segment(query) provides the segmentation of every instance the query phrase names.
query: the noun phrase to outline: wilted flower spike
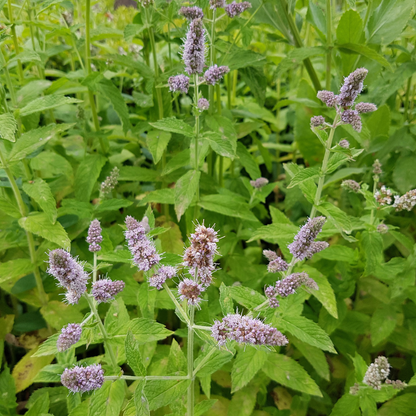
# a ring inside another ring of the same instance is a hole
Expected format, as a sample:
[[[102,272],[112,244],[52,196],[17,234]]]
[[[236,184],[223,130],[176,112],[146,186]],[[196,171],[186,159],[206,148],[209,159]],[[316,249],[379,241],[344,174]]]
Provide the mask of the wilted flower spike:
[[[175,92],[187,93],[189,88],[189,77],[181,74],[176,76],[171,76],[168,81],[168,83],[170,91]]]
[[[362,90],[364,85],[363,82],[365,78],[368,73],[368,70],[364,68],[359,68],[344,79],[344,83],[340,90],[340,93],[337,97],[337,103],[344,108],[353,106],[355,100]]]
[[[159,270],[154,275],[149,278],[149,286],[155,287],[156,289],[160,290],[163,288],[163,284],[165,283],[167,279],[169,279],[173,278],[176,274],[176,270],[174,267],[170,266],[163,266],[159,268]]]
[[[340,147],[347,149],[349,149],[350,145],[349,141],[345,139],[342,140],[338,143]]]
[[[269,183],[269,180],[265,178],[261,177],[255,180],[251,180],[250,183],[250,185],[257,189],[259,189],[263,187]]]
[[[184,16],[185,18],[189,20],[193,20],[199,18],[203,19],[204,15],[203,10],[199,7],[196,6],[192,7],[186,7],[184,6],[180,8],[179,13],[179,14]]]
[[[65,351],[80,340],[82,332],[82,327],[77,324],[68,324],[66,327],[62,328],[61,333],[58,338],[57,343],[57,350],[60,352]]]
[[[342,113],[341,118],[342,122],[346,124],[350,124],[353,128],[355,130],[358,132],[361,132],[362,126],[361,118],[357,110],[346,110]]]
[[[379,205],[382,206],[390,205],[392,202],[392,195],[393,195],[391,190],[387,188],[383,185],[380,190],[375,193],[374,196]],[[395,199],[395,204],[392,206],[396,206],[396,203],[397,199]]]
[[[356,110],[360,113],[366,113],[373,112],[377,110],[377,106],[376,105],[371,103],[367,103],[361,102],[362,103],[357,103],[355,106],[355,110]]]
[[[103,279],[95,282],[92,287],[92,294],[95,299],[97,303],[108,302],[115,299],[113,298],[123,290],[125,286],[124,282],[120,280],[116,281],[113,281],[109,279]]]
[[[359,183],[353,180],[345,180],[341,183],[341,187],[352,192],[357,193],[360,191],[361,187]]]
[[[200,98],[198,101],[197,106],[200,111],[208,110],[210,105],[208,100],[204,98]]]
[[[241,3],[236,3],[234,0],[231,4],[227,4],[225,7],[225,11],[228,16],[228,17],[233,18],[240,15],[241,14],[248,9],[252,7],[251,3],[247,1],[245,1]]]
[[[200,284],[190,279],[186,278],[178,284],[178,292],[180,295],[180,300],[183,301],[186,299],[189,305],[198,305],[201,300],[200,295],[204,289],[201,284]]]
[[[382,166],[379,160],[377,159],[376,159],[372,166],[373,168],[373,174],[376,175],[381,175],[383,173],[381,168]]]
[[[101,246],[99,244],[102,242],[103,238],[101,234],[102,230],[100,224],[100,222],[96,219],[92,221],[88,230],[88,236],[86,240],[88,242],[89,246],[89,251],[92,252],[97,252],[101,250]]]
[[[395,200],[393,205],[396,209],[396,211],[400,211],[404,210],[411,211],[416,204],[416,189],[409,191],[401,197],[395,196]]]
[[[111,192],[115,187],[118,184],[119,170],[117,167],[114,167],[110,174],[101,184],[101,193],[104,195],[111,193]]]
[[[390,370],[390,365],[386,357],[380,356],[375,359],[374,363],[370,364],[365,374],[363,381],[366,384],[376,390],[381,390],[381,383],[388,377]]]
[[[245,343],[255,345],[261,345],[282,346],[287,344],[288,342],[287,338],[275,328],[268,325],[259,320],[238,314],[229,314],[220,321],[215,321],[212,327],[212,337],[217,341],[219,345],[224,345],[227,340],[233,340],[239,343]]]
[[[229,67],[227,66],[222,66],[218,67],[217,65],[213,65],[215,66],[211,66],[208,70],[207,69],[204,75],[205,82],[210,85],[214,85],[220,81],[223,77],[223,76],[229,72]]]
[[[299,232],[295,237],[293,243],[289,244],[288,247],[292,255],[297,259],[302,260],[310,256],[310,250],[311,246],[315,239],[321,231],[326,219],[322,217],[309,218],[306,224],[301,228]]]
[[[72,368],[66,368],[61,377],[61,383],[71,391],[74,393],[82,393],[94,390],[101,388],[104,382],[104,372],[102,369],[100,364],[96,364],[85,367],[79,366],[75,366]]]
[[[324,90],[317,92],[317,98],[321,100],[323,103],[327,105],[327,107],[335,107],[336,101],[336,97],[333,92]]]
[[[320,116],[315,116],[311,118],[310,123],[311,127],[319,127],[325,124],[325,118],[323,116],[319,115]]]
[[[309,277],[307,273],[301,272],[303,273],[294,273],[290,275],[283,279],[276,282],[275,287],[276,293],[280,296],[284,298],[292,294],[296,293],[296,289],[303,285],[307,286],[309,288],[315,290],[319,290],[318,286],[314,280]]]
[[[204,68],[205,62],[205,30],[203,26],[202,20],[198,18],[193,20],[190,25],[189,29],[187,33],[184,48],[183,57],[185,65],[185,70],[189,75],[194,74],[198,74],[202,73]]]
[[[128,216],[125,221],[126,222],[127,230],[125,234],[129,249],[133,256],[133,261],[141,271],[145,271],[149,270],[160,261],[160,256],[157,252],[152,241],[147,238],[144,226],[132,217]]]

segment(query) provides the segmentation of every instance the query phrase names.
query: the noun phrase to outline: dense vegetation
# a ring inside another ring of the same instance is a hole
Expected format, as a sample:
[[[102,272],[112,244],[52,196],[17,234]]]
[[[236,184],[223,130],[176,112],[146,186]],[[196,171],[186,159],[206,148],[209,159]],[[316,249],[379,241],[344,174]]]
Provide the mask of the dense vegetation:
[[[413,416],[416,408],[416,301],[415,274],[416,137],[415,120],[416,25],[414,0],[252,0],[240,3],[211,0],[182,3],[178,0],[143,0],[128,7],[112,2],[0,0],[0,415],[111,416],[123,415],[220,416],[377,416]]]

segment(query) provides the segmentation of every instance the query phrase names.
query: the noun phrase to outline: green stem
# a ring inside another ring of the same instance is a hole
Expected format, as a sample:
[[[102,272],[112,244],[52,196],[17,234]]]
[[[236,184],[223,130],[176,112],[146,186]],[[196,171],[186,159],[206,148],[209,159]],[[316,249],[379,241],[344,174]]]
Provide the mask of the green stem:
[[[331,148],[334,135],[340,116],[337,114],[332,125],[328,139],[326,143],[325,152],[322,164],[321,174],[319,178],[318,185],[315,197],[314,204],[311,211],[310,218],[314,218],[317,208],[315,208],[319,205],[325,178],[326,171],[329,158],[331,152]]]
[[[326,89],[330,91],[331,83],[331,75],[332,53],[332,17],[331,4],[331,0],[326,0],[326,12],[327,34],[327,45],[326,68]]]
[[[30,3],[28,3],[27,6],[27,12],[28,16],[30,33],[32,46],[33,50],[36,51],[35,35],[34,32],[32,20],[32,16],[31,12]],[[44,71],[42,67],[38,62],[36,65],[38,72],[39,77],[40,79],[44,79],[45,78],[44,73]]]
[[[199,87],[198,82],[199,84],[199,79],[198,74],[194,74],[194,103],[195,125],[195,170],[198,171],[199,169],[199,132],[200,128],[199,123],[199,111],[198,107]],[[198,182],[196,192],[196,202],[194,212],[194,220],[198,219],[198,213],[199,191],[199,184]]]
[[[211,331],[212,329],[213,328],[209,326],[193,325],[193,328],[196,329],[207,331]]]
[[[113,366],[114,370],[118,371],[117,361],[111,346],[110,346],[109,342],[109,338],[106,330],[99,315],[96,307],[96,303],[95,299],[91,298],[89,295],[85,294],[85,298],[86,298],[91,310],[95,317],[102,333],[106,350],[109,354],[112,366]]]
[[[97,252],[94,252],[93,259],[93,282],[94,284],[97,280],[98,269],[97,268]]]
[[[376,193],[377,189],[378,181],[379,181],[379,177],[378,175],[374,175],[373,178],[373,195]],[[376,208],[372,208],[371,211],[370,219],[370,223],[371,225],[374,223],[375,213]]]
[[[194,370],[193,373],[193,377],[195,377],[198,372],[206,363],[214,353],[214,352],[218,349],[212,346],[211,349]]]
[[[165,282],[163,285],[163,287],[166,291],[171,299],[175,305],[178,311],[188,326],[191,325],[190,321],[186,313],[173,294],[169,287]]]
[[[10,96],[12,103],[13,107],[17,107],[17,101],[15,92],[13,84],[8,70],[6,60],[5,62],[4,56],[0,48],[0,64],[3,68],[6,80],[7,85],[9,90]]]
[[[188,387],[187,396],[187,416],[194,416],[194,371],[193,367],[194,363],[194,329],[193,331],[194,320],[195,306],[189,306],[190,324],[188,327],[187,363],[188,365],[188,377],[192,380]]]
[[[281,4],[291,32],[294,39],[295,47],[299,48],[303,47],[303,43],[299,32],[292,16],[289,14],[287,0],[279,0]],[[303,60],[304,65],[310,77],[316,91],[321,90],[321,85],[312,63],[308,57],[307,59]]]
[[[18,41],[13,17],[12,5],[11,0],[8,0],[8,12],[9,16],[8,17],[11,25],[11,29],[14,47],[15,49],[15,54],[18,55],[19,51]],[[18,75],[20,84],[22,85],[24,80],[23,73],[22,65],[20,60],[17,60]]]
[[[404,108],[404,117],[405,121],[408,120],[409,116],[408,109],[409,111],[409,103],[411,87],[412,80],[412,76],[410,77],[409,78],[407,84],[407,88],[406,92]]]

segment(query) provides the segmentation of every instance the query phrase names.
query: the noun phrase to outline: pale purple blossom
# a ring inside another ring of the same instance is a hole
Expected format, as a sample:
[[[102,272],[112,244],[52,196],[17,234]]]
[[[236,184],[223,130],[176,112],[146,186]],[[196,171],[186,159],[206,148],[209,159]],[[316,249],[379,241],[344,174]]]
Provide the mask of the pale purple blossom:
[[[390,365],[386,357],[380,356],[375,359],[374,363],[370,364],[365,374],[363,381],[366,384],[376,390],[381,390],[381,383],[388,377],[390,370]]]
[[[179,14],[183,16],[187,19],[189,20],[193,20],[198,18],[202,19],[204,16],[203,10],[199,7],[195,6],[191,7],[189,7],[184,6],[179,9]]]
[[[253,6],[247,1],[245,1],[241,3],[237,3],[234,1],[231,3],[226,5],[225,7],[225,11],[228,16],[228,17],[233,18],[238,16],[248,9],[249,9]]]
[[[323,103],[327,105],[327,107],[335,107],[336,101],[336,97],[334,93],[330,91],[322,90],[323,91],[318,91],[317,96],[317,98],[321,100]]]
[[[257,189],[259,189],[263,187],[269,183],[269,181],[267,178],[261,177],[255,180],[251,180],[250,183],[251,186]]]
[[[197,106],[200,111],[203,111],[208,110],[210,105],[208,100],[205,98],[200,98],[198,101]]]
[[[381,234],[385,234],[389,231],[389,227],[385,224],[379,224],[377,227],[377,232],[379,232]]]
[[[349,141],[345,139],[342,140],[338,143],[340,147],[344,148],[345,149],[349,149],[350,145]]]
[[[82,393],[94,390],[101,388],[104,382],[104,372],[100,364],[96,364],[85,367],[79,366],[75,366],[71,368],[66,368],[63,373],[61,377],[61,383],[66,387],[73,393]]]
[[[289,266],[288,265],[286,261],[285,261],[274,252],[270,250],[264,250],[263,253],[265,256],[269,261],[268,268],[268,272],[271,273],[282,272],[287,270]]]
[[[377,106],[376,105],[372,103],[368,103],[360,102],[355,105],[355,110],[357,110],[359,114],[360,113],[366,113],[373,112],[377,110]]]
[[[359,183],[353,180],[345,180],[341,182],[341,187],[352,192],[357,193],[360,191],[361,187]]]
[[[175,267],[169,266],[161,266],[155,274],[149,278],[149,286],[155,287],[156,289],[160,290],[163,288],[163,284],[165,283],[167,279],[170,279],[176,276],[176,271]]]
[[[101,246],[99,244],[102,242],[103,238],[101,234],[102,231],[100,223],[97,219],[96,219],[92,221],[88,230],[88,236],[86,240],[89,245],[89,251],[92,252],[97,252],[101,250]]]
[[[303,272],[299,273],[294,273],[288,276],[281,280],[278,280],[275,285],[275,290],[278,295],[284,298],[295,293],[296,293],[296,289],[303,285],[309,288],[314,290],[318,290],[318,286],[314,280],[309,277],[307,273]]]
[[[186,36],[186,40],[184,46],[183,58],[185,65],[185,70],[189,75],[194,74],[198,74],[202,73],[205,65],[205,30],[203,26],[202,20],[198,18],[193,20],[190,24],[189,29]]]
[[[175,92],[187,93],[189,89],[189,77],[181,74],[176,76],[171,76],[168,81],[170,91]]]
[[[226,4],[225,0],[210,0],[209,2],[210,4],[210,8],[213,9],[224,8]]]
[[[230,71],[228,66],[222,66],[218,67],[216,64],[212,66],[207,70],[206,71],[204,75],[205,82],[210,85],[214,85],[220,81],[224,76],[226,74]]]
[[[337,102],[340,106],[344,108],[351,107],[354,103],[355,100],[362,90],[364,85],[363,82],[368,73],[368,70],[364,68],[358,68],[344,79],[344,83],[340,90],[340,93],[337,97]]]
[[[376,191],[374,195],[375,198],[381,207],[382,206],[390,205],[392,202],[392,198],[393,194],[391,190],[385,187],[387,186],[383,185],[380,190]],[[399,199],[395,199],[395,204],[392,206],[398,206],[400,204]],[[397,201],[397,205],[396,204]]]
[[[350,124],[353,128],[355,130],[358,132],[361,132],[362,126],[361,118],[358,112],[359,111],[347,109],[349,110],[346,110],[342,113],[341,118],[342,122],[346,124]]]
[[[323,116],[319,115],[311,118],[310,123],[311,127],[319,127],[324,125],[325,123],[325,119]]]
[[[92,294],[95,299],[97,303],[108,302],[114,300],[114,297],[124,289],[125,284],[122,280],[113,281],[109,279],[103,279],[95,282],[92,287]]]
[[[188,304],[193,306],[198,305],[201,300],[200,296],[204,289],[202,285],[190,279],[186,278],[178,284],[178,292],[180,296],[181,301],[187,300]]]
[[[57,350],[60,352],[64,351],[68,349],[79,341],[81,337],[82,331],[82,327],[78,324],[68,324],[66,327],[62,328],[61,333],[58,338],[57,343]]]

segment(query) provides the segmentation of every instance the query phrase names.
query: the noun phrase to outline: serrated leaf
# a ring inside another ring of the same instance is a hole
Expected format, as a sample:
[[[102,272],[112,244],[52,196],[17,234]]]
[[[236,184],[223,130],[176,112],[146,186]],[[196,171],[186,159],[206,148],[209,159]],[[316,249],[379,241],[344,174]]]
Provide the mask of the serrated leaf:
[[[146,376],[146,370],[143,364],[139,346],[140,345],[136,340],[130,330],[127,334],[125,342],[125,348],[127,363],[133,371],[136,376]]]
[[[228,288],[228,290],[230,295],[234,300],[242,305],[248,309],[251,310],[259,305],[264,302],[266,298],[258,292],[253,289],[248,288],[243,286],[232,286]]]
[[[205,377],[210,375],[221,368],[225,364],[229,362],[233,357],[232,351],[227,351],[216,349],[214,352],[200,370],[198,371],[197,376],[201,378]],[[195,361],[194,365],[195,369],[198,365],[210,351],[207,343],[206,345],[207,346],[204,350],[197,358]]]
[[[59,329],[68,324],[82,321],[82,315],[79,311],[76,306],[66,304],[62,302],[58,301],[49,301],[47,305],[43,306],[40,311],[43,317],[48,324],[55,329]]]
[[[378,265],[383,263],[383,242],[382,238],[380,234],[376,232],[372,232],[364,231],[361,236],[361,242],[365,255],[365,262],[366,264],[364,272],[366,276],[375,273]]]
[[[32,183],[27,183],[23,184],[23,188],[24,192],[32,198],[40,207],[45,213],[52,224],[56,224],[55,223],[57,216],[56,202],[54,197],[48,184],[44,180],[40,178],[36,178]]]
[[[234,305],[231,295],[230,297],[230,292],[229,287],[225,286],[223,282],[222,282],[219,289],[220,295],[219,300],[222,312],[225,317],[228,314],[233,314],[234,312]]]
[[[346,213],[339,208],[330,203],[324,202],[316,206],[316,207],[321,213],[334,223],[334,224],[339,231],[349,233],[352,231],[352,227],[351,222]]]
[[[153,320],[144,318],[135,318],[121,328],[121,332],[127,331],[131,331],[134,336],[136,340],[139,344],[143,344],[164,339],[171,335],[173,332],[169,330],[163,325]]]
[[[40,112],[53,109],[64,105],[77,103],[81,103],[83,101],[77,99],[60,95],[49,95],[40,97],[31,102],[21,109],[19,113],[21,117]]]
[[[90,199],[91,193],[103,167],[107,159],[103,155],[97,154],[91,154],[86,156],[78,167],[75,176],[75,195],[78,200],[88,202]]]
[[[92,394],[89,409],[89,416],[111,416],[119,414],[123,405],[126,387],[124,380],[120,379],[115,381],[106,381],[100,389],[96,391],[93,396]]]
[[[4,139],[10,141],[10,142],[14,142],[16,141],[15,137],[15,133],[17,129],[17,123],[12,113],[6,113],[0,115],[0,139]]]
[[[241,163],[246,170],[247,172],[250,176],[252,180],[256,180],[257,178],[261,177],[261,173],[259,168],[256,162],[252,156],[241,142],[237,142],[237,155]]]
[[[178,180],[175,187],[175,211],[179,221],[191,203],[195,195],[198,188],[201,173],[200,171],[190,170]]]
[[[311,168],[306,168],[299,171],[292,179],[288,187],[288,188],[292,188],[297,185],[307,180],[309,180],[317,177],[320,175],[320,171],[318,167],[315,167]]]
[[[137,386],[134,392],[134,401],[135,409],[136,411],[135,416],[150,416],[149,402],[145,394],[145,390],[146,382],[145,380],[139,380],[137,384]]]
[[[397,315],[395,310],[393,306],[387,305],[383,305],[383,307],[376,309],[371,318],[370,328],[371,338],[372,345],[375,346],[381,342],[386,339],[391,335],[395,328],[397,323]]]
[[[364,56],[369,59],[374,61],[380,64],[385,67],[391,71],[392,68],[389,62],[380,54],[373,49],[367,46],[360,44],[350,43],[339,45],[340,50],[346,50],[351,51]]]
[[[117,211],[121,209],[121,208],[125,208],[130,206],[134,203],[133,202],[125,199],[116,199],[115,198],[111,199],[102,201],[100,204],[94,206],[96,214],[97,213],[99,213],[109,211]]]
[[[157,129],[169,132],[176,133],[184,135],[188,137],[192,137],[195,135],[194,130],[191,126],[187,124],[183,121],[174,117],[165,118],[156,122],[148,123],[152,126]]]
[[[34,267],[30,259],[24,258],[19,259],[15,259],[7,261],[3,261],[0,265],[0,284],[6,283],[10,280],[16,280],[21,277],[25,276],[29,274],[33,271]]]
[[[230,158],[232,160],[234,159],[236,152],[236,142],[231,140],[226,136],[216,132],[205,132],[202,137],[208,142],[213,151],[222,156]]]
[[[348,10],[343,13],[337,27],[336,33],[337,37],[338,44],[356,43],[359,42],[362,32],[363,23],[361,18],[358,12],[354,10]]]
[[[164,380],[151,380],[147,382],[144,390],[147,398],[149,402],[149,410],[155,410],[168,405],[179,398],[186,393],[190,380],[184,380],[178,381],[174,380],[170,381]]]
[[[28,215],[30,216],[20,218],[18,222],[21,227],[30,232],[56,244],[61,247],[67,249],[70,247],[71,241],[68,236],[65,230],[59,222],[52,224],[49,219],[48,215],[44,213],[32,213]]]
[[[347,393],[342,396],[335,404],[330,415],[331,416],[361,416],[361,412],[359,410],[359,396],[351,395]]]
[[[164,131],[153,130],[148,132],[146,139],[147,145],[153,157],[154,163],[157,164],[160,160],[171,138],[171,134]]]
[[[132,181],[149,182],[157,180],[157,172],[153,170],[140,167],[136,166],[121,166],[118,181]]]
[[[315,382],[303,368],[301,365],[291,358],[280,354],[270,354],[262,370],[268,377],[281,384],[295,390],[315,396],[322,397],[322,394],[319,388]]]

